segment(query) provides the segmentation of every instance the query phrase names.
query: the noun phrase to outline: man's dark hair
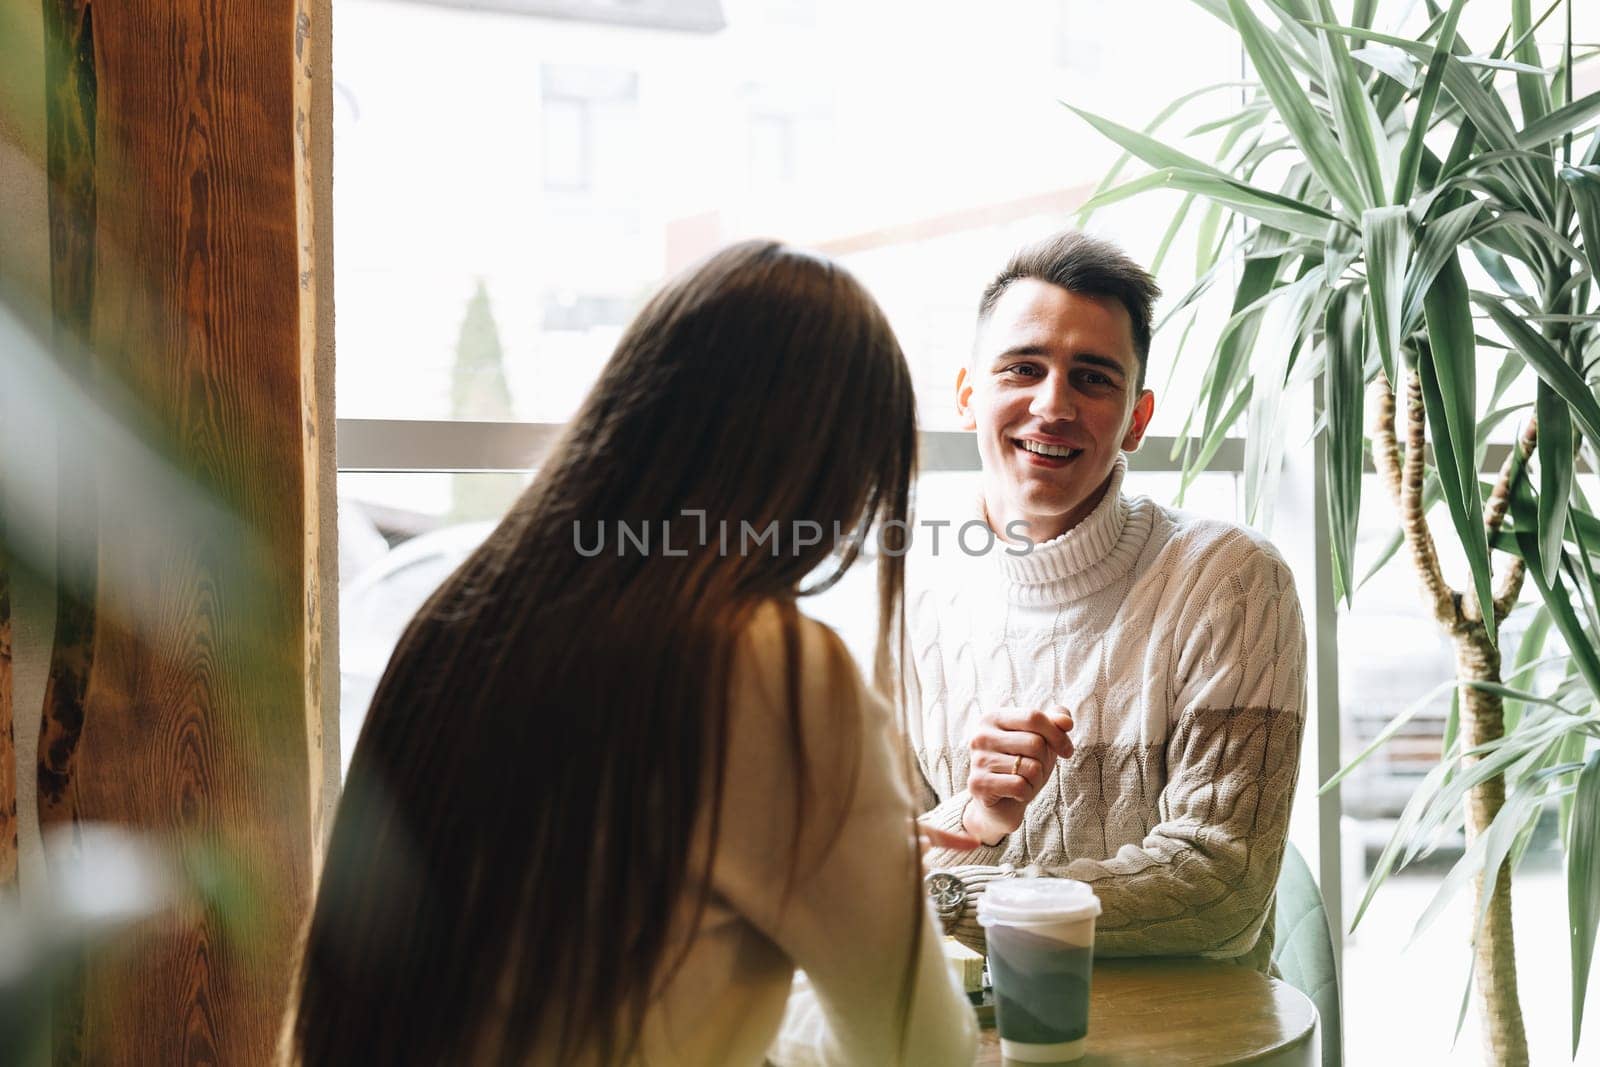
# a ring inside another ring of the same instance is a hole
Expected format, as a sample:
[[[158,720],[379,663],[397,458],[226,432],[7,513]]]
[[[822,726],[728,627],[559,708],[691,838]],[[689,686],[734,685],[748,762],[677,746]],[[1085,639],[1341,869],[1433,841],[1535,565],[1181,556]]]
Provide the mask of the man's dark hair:
[[[1077,294],[1115,299],[1125,307],[1131,319],[1134,346],[1138,361],[1137,387],[1143,390],[1152,332],[1153,306],[1161,291],[1152,276],[1112,243],[1077,231],[1064,231],[1020,249],[984,290],[977,315],[980,324],[988,319],[1001,295],[1013,282],[1025,278],[1038,279]]]

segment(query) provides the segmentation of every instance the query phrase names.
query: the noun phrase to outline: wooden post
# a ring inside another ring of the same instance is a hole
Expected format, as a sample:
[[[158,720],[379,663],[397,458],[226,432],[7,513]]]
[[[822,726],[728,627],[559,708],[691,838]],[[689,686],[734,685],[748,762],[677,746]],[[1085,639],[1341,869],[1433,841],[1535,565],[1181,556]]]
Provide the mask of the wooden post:
[[[20,588],[34,569],[14,543],[24,528],[14,513],[22,493],[14,460],[26,439],[16,427],[30,415],[16,396],[17,330],[33,337],[48,324],[49,259],[46,209],[43,14],[37,4],[0,4],[0,206],[0,313],[6,316],[0,348],[0,469],[0,513],[0,901],[15,900],[24,836],[23,818],[33,811],[32,746],[37,707],[19,708],[18,650],[27,640],[18,621]]]
[[[328,258],[328,0],[259,0],[222,4],[190,0],[45,0],[53,319],[57,360],[112,411],[132,412],[132,426],[190,494],[186,507],[154,506],[148,487],[128,483],[82,433],[62,436],[56,636],[40,733],[37,800],[42,827],[119,823],[183,855],[201,892],[130,952],[90,952],[57,1011],[56,1063],[258,1064],[271,1060],[300,927],[307,911],[337,765],[330,680],[336,669],[322,591],[332,574],[331,262]]]

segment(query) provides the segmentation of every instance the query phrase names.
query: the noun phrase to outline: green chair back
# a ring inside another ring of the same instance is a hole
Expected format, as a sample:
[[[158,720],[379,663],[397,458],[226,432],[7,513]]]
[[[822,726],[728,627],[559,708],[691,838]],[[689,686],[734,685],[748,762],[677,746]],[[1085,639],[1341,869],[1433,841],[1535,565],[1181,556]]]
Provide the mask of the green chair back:
[[[1322,1067],[1342,1067],[1342,1028],[1340,995],[1331,934],[1326,908],[1319,888],[1303,856],[1291,843],[1286,848],[1276,894],[1276,921],[1273,959],[1283,979],[1306,995],[1314,1004],[1320,1016]]]

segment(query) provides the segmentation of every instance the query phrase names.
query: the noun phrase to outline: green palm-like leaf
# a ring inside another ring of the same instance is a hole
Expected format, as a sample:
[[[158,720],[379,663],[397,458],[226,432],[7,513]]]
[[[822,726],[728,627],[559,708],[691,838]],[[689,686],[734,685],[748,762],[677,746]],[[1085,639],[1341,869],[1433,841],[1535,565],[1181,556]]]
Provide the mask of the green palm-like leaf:
[[[1573,802],[1567,849],[1568,905],[1571,936],[1572,1011],[1572,1054],[1575,1059],[1579,1047],[1586,990],[1592,962],[1597,927],[1600,923],[1600,750],[1591,753],[1579,776]]]
[[[1148,269],[1150,274],[1159,276],[1163,264],[1173,242],[1186,221],[1195,199],[1195,194],[1190,193],[1186,195],[1170,222],[1166,230]]]
[[[1527,564],[1527,573],[1535,583],[1558,631],[1567,645],[1572,658],[1589,689],[1592,697],[1600,696],[1600,653],[1575,612],[1564,582],[1545,582],[1545,569],[1541,562],[1541,548],[1536,532],[1536,504],[1525,482],[1521,482],[1512,490],[1510,510],[1515,528],[1513,537],[1520,554]]]
[[[1474,230],[1473,237],[1493,246],[1491,238],[1497,231],[1504,231],[1513,237],[1516,243],[1507,253],[1535,268],[1543,263],[1544,246],[1552,247],[1581,266],[1586,262],[1584,252],[1563,234],[1544,220],[1519,211],[1505,211]]]
[[[1233,314],[1223,329],[1219,338],[1213,379],[1208,380],[1209,390],[1219,390],[1225,394],[1232,391],[1236,383],[1244,377],[1249,368],[1249,358],[1265,314],[1270,306],[1286,300],[1299,306],[1324,285],[1326,274],[1320,265],[1295,281],[1269,288],[1264,294]],[[1220,402],[1214,395],[1207,404],[1206,425],[1212,425],[1220,408]],[[1249,292],[1242,283],[1235,300],[1248,296]],[[1259,261],[1270,271],[1273,267],[1274,260]]]
[[[1477,679],[1470,679],[1460,683],[1465,687],[1490,693],[1506,699],[1512,699],[1528,704],[1554,708],[1567,712],[1572,712],[1572,708],[1557,698],[1541,696],[1528,690],[1492,681]]]
[[[1424,933],[1459,891],[1481,874],[1485,881],[1492,884],[1512,847],[1518,832],[1530,816],[1537,814],[1537,805],[1543,800],[1543,793],[1528,790],[1509,796],[1487,831],[1476,838],[1446,876],[1414,928],[1411,943]],[[1480,895],[1477,918],[1474,927],[1474,940],[1481,935],[1482,926],[1492,895],[1484,892]]]
[[[1461,56],[1439,55],[1430,45],[1400,37],[1347,27],[1318,23],[1319,27],[1360,39],[1374,41],[1400,48],[1419,60],[1439,64],[1444,90],[1467,119],[1461,126],[1471,126],[1475,135],[1493,150],[1518,149],[1518,130],[1503,101],[1474,75]],[[1552,208],[1542,171],[1531,164],[1517,164],[1508,168],[1508,177],[1512,183],[1514,204],[1536,215],[1549,216]]]
[[[1595,572],[1593,556],[1594,546],[1600,545],[1600,538],[1591,535],[1595,528],[1595,523],[1584,521],[1589,517],[1575,504],[1569,503],[1567,532],[1576,546],[1576,557],[1569,556],[1564,564],[1580,592],[1586,587],[1588,593],[1586,604],[1591,608],[1591,622],[1593,623],[1594,609],[1600,608],[1600,575]],[[1574,500],[1583,501],[1581,490],[1574,479],[1572,488]],[[1593,625],[1594,633],[1600,637],[1600,625]]]
[[[1507,337],[1513,347],[1535,371],[1571,408],[1572,414],[1591,439],[1600,441],[1600,406],[1581,375],[1567,363],[1551,343],[1501,302],[1481,295],[1476,299]]]
[[[1253,379],[1257,384],[1252,400],[1245,446],[1245,482],[1247,513],[1252,521],[1268,526],[1281,470],[1286,436],[1283,424],[1284,398],[1300,347],[1308,345],[1308,332],[1313,322],[1320,323],[1331,293],[1323,283],[1325,274],[1323,266],[1311,267],[1294,283],[1281,287],[1283,299],[1277,301],[1273,310],[1281,315],[1282,335],[1291,339],[1287,352],[1279,346],[1257,355]]]
[[[1569,585],[1577,591],[1590,634],[1600,634],[1600,590],[1596,589],[1593,567],[1580,570],[1571,554],[1563,552],[1561,569]],[[1583,531],[1574,529],[1582,552],[1587,552]]]
[[[1557,140],[1566,134],[1576,131],[1600,114],[1600,90],[1560,108],[1529,124],[1516,135],[1516,144],[1518,148],[1529,149]]]
[[[1546,72],[1541,68],[1525,63],[1482,56],[1458,55],[1457,60],[1466,66],[1481,70],[1504,71],[1543,76]]]
[[[1298,51],[1313,61],[1318,57],[1318,44],[1316,36],[1305,26],[1314,19],[1311,5],[1320,0],[1264,0],[1267,6],[1277,18],[1285,33],[1295,41]]]
[[[1393,717],[1379,732],[1366,747],[1323,784],[1318,791],[1319,795],[1327,793],[1349,775],[1362,763],[1394,738],[1417,714],[1431,706],[1442,696],[1456,693],[1461,684],[1452,678],[1430,689]],[[1506,677],[1510,682],[1538,667],[1557,661],[1562,657],[1553,656],[1534,660],[1519,665],[1518,669]],[[1442,746],[1443,751],[1451,753],[1454,743],[1454,735],[1449,731],[1447,722],[1447,730]]]
[[[1399,352],[1404,331],[1403,307],[1405,302],[1406,274],[1411,248],[1411,230],[1407,209],[1403,206],[1371,208],[1363,214],[1362,225],[1364,249],[1368,267],[1369,299],[1378,351],[1387,380],[1393,385],[1398,385]]]
[[[1208,426],[1201,446],[1191,462],[1186,465],[1180,488],[1180,494],[1187,489],[1194,479],[1207,467],[1225,439],[1227,434],[1251,401],[1254,385],[1253,381],[1247,381],[1215,423]]]
[[[1507,680],[1526,672],[1530,664],[1534,663],[1542,654],[1552,627],[1552,619],[1549,609],[1541,605],[1536,611],[1519,639],[1512,674],[1507,676]],[[1503,701],[1504,723],[1506,732],[1514,731],[1524,711],[1523,702],[1515,697],[1508,697]]]
[[[1196,274],[1206,274],[1217,261],[1221,253],[1222,243],[1218,236],[1223,214],[1225,210],[1224,206],[1215,201],[1211,201],[1203,214],[1198,230],[1196,241]]]
[[[1571,817],[1576,793],[1576,775],[1572,775],[1572,789],[1561,796],[1558,813],[1558,840],[1565,848],[1570,840]],[[1568,735],[1567,742],[1561,757],[1563,762],[1578,762],[1584,758],[1588,740],[1587,736],[1580,732],[1575,731]]]
[[[1157,189],[1172,189],[1201,196],[1222,203],[1240,214],[1269,226],[1307,237],[1325,238],[1328,221],[1319,221],[1320,211],[1312,206],[1301,204],[1287,210],[1268,196],[1241,183],[1214,179],[1207,175],[1169,167],[1159,169],[1106,191],[1081,206],[1080,212],[1090,212],[1141,193]]]
[[[1339,142],[1349,155],[1366,195],[1366,205],[1382,205],[1395,180],[1395,167],[1382,122],[1350,55],[1342,35],[1321,30],[1319,40],[1325,84],[1328,88]],[[1318,15],[1325,21],[1332,21],[1334,17],[1330,0],[1317,0]]]
[[[1366,65],[1391,79],[1408,91],[1415,91],[1419,86],[1423,67],[1405,53],[1388,45],[1372,45],[1350,50],[1351,58]]]
[[[1352,604],[1356,585],[1353,564],[1362,481],[1364,373],[1366,331],[1363,320],[1364,303],[1359,292],[1349,287],[1337,291],[1330,300],[1324,324],[1326,398],[1328,410],[1329,507],[1336,594]]]
[[[1573,201],[1583,239],[1583,246],[1592,276],[1600,279],[1600,168],[1589,166],[1563,167],[1559,176]]]
[[[1259,189],[1154,138],[1074,106],[1066,105],[1103,135],[1155,169],[1156,173],[1099,193],[1079,209],[1080,216],[1100,206],[1152,188],[1171,186],[1225,203],[1241,213],[1278,228],[1321,238],[1334,217],[1320,208],[1286,196]]]
[[[1461,244],[1478,219],[1482,204],[1473,201],[1432,220],[1422,228],[1417,249],[1405,281],[1399,328],[1401,335],[1409,334],[1420,324],[1426,298],[1443,269],[1455,259]]]
[[[1519,31],[1513,28],[1513,32],[1517,34],[1511,41],[1509,50],[1505,49],[1496,50],[1502,54],[1508,51],[1512,54],[1516,53],[1553,14],[1567,4],[1569,0],[1553,0],[1538,19],[1533,21],[1531,25]]]
[[[1530,761],[1537,760],[1552,742],[1571,730],[1594,730],[1597,717],[1544,703],[1530,711],[1517,732],[1462,751],[1463,763],[1451,773],[1428,801],[1402,856],[1403,863],[1408,864],[1430,853],[1440,834],[1461,828],[1463,824],[1463,802],[1468,793],[1482,784],[1502,775],[1517,775]]]
[[[1229,81],[1213,83],[1187,93],[1168,103],[1141,131],[1147,135],[1153,135],[1180,110],[1187,104],[1196,99],[1221,89],[1253,87],[1257,84],[1252,82]],[[1102,179],[1091,195],[1091,199],[1113,187],[1121,173],[1133,156],[1125,150]],[[1079,208],[1078,225],[1082,226],[1089,216],[1084,208]]]
[[[1401,154],[1393,199],[1395,204],[1405,204],[1410,200],[1415,186],[1424,149],[1424,137],[1430,126],[1443,78],[1446,61],[1454,45],[1456,28],[1465,0],[1453,0],[1431,54],[1427,57],[1428,69],[1407,140]],[[1404,55],[1405,50],[1396,48]]]
[[[1572,488],[1574,447],[1571,408],[1545,380],[1537,382],[1536,403],[1539,436],[1537,442],[1540,472],[1540,493],[1538,505],[1538,522],[1545,581],[1550,585],[1558,580],[1563,541],[1566,529]]]
[[[1486,534],[1481,518],[1482,498],[1475,470],[1475,344],[1466,283],[1457,258],[1452,257],[1439,272],[1423,302],[1430,345],[1418,357],[1426,413],[1435,445],[1435,456],[1447,505],[1468,559],[1488,638],[1493,642],[1497,637],[1491,590],[1492,577]]]
[[[1568,535],[1564,544],[1577,552],[1581,558],[1600,557],[1600,518],[1574,505],[1570,505]],[[1510,530],[1502,530],[1491,543],[1496,550],[1504,551],[1522,558],[1531,565],[1542,557],[1542,547],[1535,535],[1532,553],[1525,552],[1520,537],[1524,533],[1534,535],[1537,530],[1536,512],[1531,508],[1533,501],[1530,493],[1530,511],[1520,521],[1512,523]]]
[[[1316,45],[1307,28],[1292,18],[1281,19],[1283,29],[1272,35],[1283,55],[1290,64],[1309,77],[1314,78],[1320,75],[1316,59]],[[1227,26],[1232,28],[1234,24],[1227,0],[1192,0],[1195,4],[1205,10]]]
[[[1515,148],[1516,127],[1503,102],[1473,75],[1467,61],[1469,57],[1450,54],[1444,57],[1441,73],[1445,90],[1473,123],[1479,127],[1493,148]],[[1436,46],[1399,36],[1329,23],[1315,23],[1315,27],[1362,40],[1384,44],[1401,49],[1417,60],[1433,66]],[[1463,4],[1465,0],[1453,0],[1452,9]],[[1458,40],[1453,42],[1452,47],[1460,47]]]
[[[1525,126],[1535,123],[1544,117],[1550,110],[1549,90],[1543,72],[1539,68],[1539,55],[1537,43],[1532,36],[1531,0],[1512,0],[1512,32],[1516,40],[1511,53],[1515,60],[1532,68],[1531,72],[1519,72],[1517,76],[1518,94]]]
[[[1503,293],[1513,297],[1527,298],[1528,294],[1520,282],[1515,278],[1505,257],[1499,253],[1477,242],[1472,242],[1470,248],[1478,262]]]
[[[1364,762],[1396,736],[1417,714],[1433,705],[1435,701],[1457,688],[1457,683],[1453,678],[1430,689],[1392,717],[1362,751],[1355,756],[1319,787],[1319,795],[1327,793],[1351,774]]]
[[[1336,138],[1326,125],[1292,72],[1272,36],[1250,10],[1244,0],[1227,0],[1229,12],[1265,90],[1277,108],[1281,119],[1323,185],[1354,215],[1376,204],[1363,191]]]
[[[1244,106],[1237,112],[1202,123],[1188,131],[1186,137],[1195,137],[1225,129],[1236,132],[1242,137],[1242,131],[1259,127],[1272,115],[1270,102],[1258,102]]]

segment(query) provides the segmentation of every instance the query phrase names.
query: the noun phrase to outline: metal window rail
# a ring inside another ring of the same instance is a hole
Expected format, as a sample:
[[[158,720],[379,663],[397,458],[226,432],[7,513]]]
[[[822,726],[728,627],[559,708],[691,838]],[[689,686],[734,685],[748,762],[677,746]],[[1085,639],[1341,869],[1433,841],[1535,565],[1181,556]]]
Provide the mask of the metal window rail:
[[[565,424],[500,421],[367,419],[338,419],[338,469],[342,472],[423,472],[446,473],[523,471],[536,467],[560,436]],[[980,470],[975,437],[963,431],[921,431],[919,469],[925,472]],[[1128,460],[1131,471],[1178,472],[1183,469],[1181,459],[1172,459],[1174,437],[1152,437]],[[1235,475],[1244,471],[1244,442],[1238,438],[1225,440],[1206,469]]]
[[[450,473],[524,471],[535,468],[559,437],[565,424],[509,421],[378,419],[347,418],[338,420],[338,468],[341,472],[418,473]],[[920,469],[926,472],[979,470],[978,457],[974,435],[960,431],[921,431],[920,436]],[[1140,450],[1129,457],[1129,470],[1144,472],[1181,472],[1184,464],[1173,456],[1175,437],[1148,437]],[[1226,439],[1207,466],[1209,471],[1238,474],[1244,473],[1245,448],[1243,439]],[[1511,446],[1507,444],[1490,444],[1481,472],[1492,475],[1498,472]],[[1366,470],[1374,471],[1369,459]]]

